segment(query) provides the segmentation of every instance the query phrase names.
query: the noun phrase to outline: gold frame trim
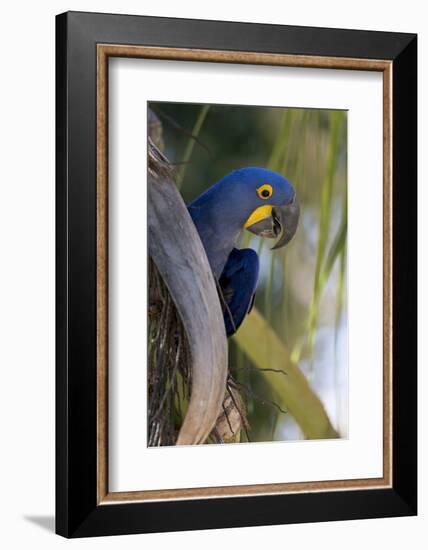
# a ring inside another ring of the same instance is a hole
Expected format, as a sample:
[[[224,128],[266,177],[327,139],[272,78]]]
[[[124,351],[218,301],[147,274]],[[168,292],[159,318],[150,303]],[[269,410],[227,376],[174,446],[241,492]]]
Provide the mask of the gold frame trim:
[[[215,498],[302,492],[385,488],[392,487],[392,99],[392,61],[370,60],[355,58],[345,58],[194,49],[98,44],[97,49],[97,363],[97,505],[107,505],[112,503],[207,498]],[[108,255],[108,57],[121,57],[248,64],[374,71],[383,72],[383,294],[383,478],[310,482],[263,484],[236,486],[120,492],[109,492],[108,486]]]

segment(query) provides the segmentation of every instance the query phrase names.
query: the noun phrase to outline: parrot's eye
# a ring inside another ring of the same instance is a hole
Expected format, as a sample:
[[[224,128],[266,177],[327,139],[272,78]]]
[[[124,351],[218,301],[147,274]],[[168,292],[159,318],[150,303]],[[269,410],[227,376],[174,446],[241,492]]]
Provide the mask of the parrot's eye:
[[[265,184],[257,188],[257,192],[258,196],[262,199],[267,199],[271,197],[273,190],[272,191],[272,186],[268,184]]]

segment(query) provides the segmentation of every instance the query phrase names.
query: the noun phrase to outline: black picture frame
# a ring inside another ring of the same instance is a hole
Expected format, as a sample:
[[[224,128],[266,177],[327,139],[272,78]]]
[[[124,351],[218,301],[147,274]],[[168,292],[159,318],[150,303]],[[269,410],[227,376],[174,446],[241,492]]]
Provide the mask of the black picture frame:
[[[417,36],[412,34],[253,24],[89,13],[69,12],[56,17],[56,533],[66,537],[76,537],[264,525],[412,515],[417,514],[417,258]],[[393,478],[391,488],[327,491],[224,498],[97,504],[97,442],[96,305],[96,173],[97,169],[96,114],[96,46],[101,43],[272,53],[312,56],[325,56],[392,61],[393,97],[392,122],[392,267],[393,272],[392,325]]]

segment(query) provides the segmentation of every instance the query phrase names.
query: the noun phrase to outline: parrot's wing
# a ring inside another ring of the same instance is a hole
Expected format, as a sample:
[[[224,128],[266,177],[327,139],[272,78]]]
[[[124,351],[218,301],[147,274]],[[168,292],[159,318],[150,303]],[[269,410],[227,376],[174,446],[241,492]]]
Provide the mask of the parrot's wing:
[[[259,260],[256,252],[251,249],[233,249],[229,256],[219,281],[222,293],[222,304],[227,336],[230,336],[235,333],[248,313],[254,305],[254,300],[259,274]]]

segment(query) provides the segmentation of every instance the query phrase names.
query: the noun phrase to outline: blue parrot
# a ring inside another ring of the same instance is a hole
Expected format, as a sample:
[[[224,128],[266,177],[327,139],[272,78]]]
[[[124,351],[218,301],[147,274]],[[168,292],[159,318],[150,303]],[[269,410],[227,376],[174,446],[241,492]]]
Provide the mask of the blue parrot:
[[[297,228],[299,216],[299,206],[293,186],[281,175],[265,168],[255,167],[249,167],[236,170],[225,176],[188,205],[188,210],[198,231],[214,276],[220,288],[226,332],[228,336],[235,333],[253,306],[259,275],[259,260],[256,252],[251,249],[236,249],[236,243],[241,231],[245,228],[254,234],[267,238],[280,237],[273,250],[284,246],[293,238]]]

